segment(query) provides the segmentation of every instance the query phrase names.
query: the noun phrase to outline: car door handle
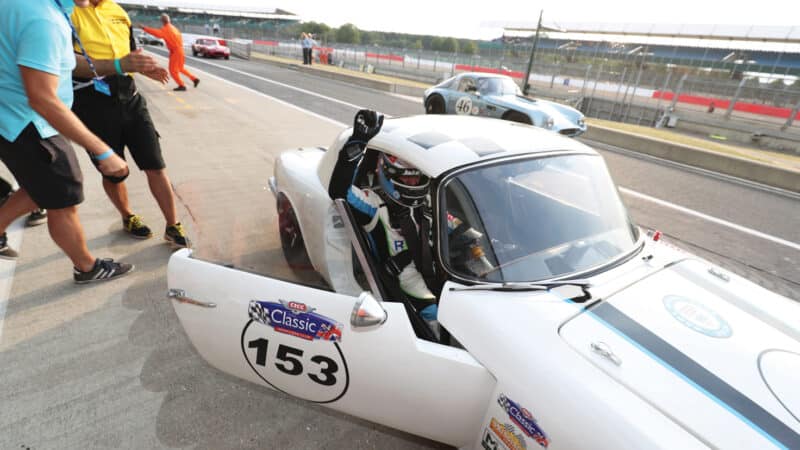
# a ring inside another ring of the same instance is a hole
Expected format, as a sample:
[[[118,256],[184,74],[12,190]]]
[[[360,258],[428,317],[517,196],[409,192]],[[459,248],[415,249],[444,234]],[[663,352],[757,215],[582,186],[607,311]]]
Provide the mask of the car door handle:
[[[610,361],[616,365],[620,367],[622,363],[621,359],[614,354],[609,345],[604,342],[600,341],[598,342],[592,342],[590,345],[591,350],[595,353]]]
[[[167,297],[171,299],[182,303],[186,303],[207,308],[216,308],[216,303],[210,302],[205,302],[193,299],[185,295],[185,291],[181,289],[170,288],[167,293]]]

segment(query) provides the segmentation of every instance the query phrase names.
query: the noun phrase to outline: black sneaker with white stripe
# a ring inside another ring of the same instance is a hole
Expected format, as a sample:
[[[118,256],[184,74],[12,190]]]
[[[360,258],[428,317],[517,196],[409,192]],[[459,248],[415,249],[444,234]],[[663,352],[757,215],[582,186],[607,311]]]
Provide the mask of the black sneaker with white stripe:
[[[14,260],[18,258],[18,253],[12,248],[8,244],[8,239],[6,233],[2,233],[0,236],[0,259]]]
[[[74,268],[73,274],[75,283],[80,284],[85,284],[94,282],[105,281],[120,277],[126,275],[134,270],[134,266],[130,264],[116,262],[112,259],[108,258],[106,259],[96,259],[94,266],[89,272],[84,272]]]

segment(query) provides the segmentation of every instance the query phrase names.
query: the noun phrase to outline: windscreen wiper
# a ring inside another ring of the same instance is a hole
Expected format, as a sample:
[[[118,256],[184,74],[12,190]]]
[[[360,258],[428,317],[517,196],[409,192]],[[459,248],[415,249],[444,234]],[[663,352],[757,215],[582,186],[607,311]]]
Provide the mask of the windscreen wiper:
[[[578,280],[567,280],[531,283],[519,282],[511,282],[483,284],[468,286],[451,287],[449,291],[489,290],[490,291],[548,291],[554,288],[564,286],[575,286],[584,290],[591,287],[591,283],[587,280],[580,279]]]
[[[563,287],[567,286],[580,288],[582,294],[574,296],[569,296],[570,299],[577,301],[579,300],[584,301],[590,299],[591,295],[588,290],[592,285],[588,280],[580,279],[575,279],[571,280],[564,280],[532,283],[518,282],[513,282],[495,283],[466,286],[451,287],[449,291],[482,291],[515,292],[538,291],[549,291],[555,288]]]

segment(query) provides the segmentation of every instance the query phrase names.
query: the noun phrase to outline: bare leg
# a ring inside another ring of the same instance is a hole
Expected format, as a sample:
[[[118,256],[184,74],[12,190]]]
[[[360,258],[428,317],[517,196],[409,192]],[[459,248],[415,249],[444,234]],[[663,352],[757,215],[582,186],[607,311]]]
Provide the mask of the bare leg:
[[[167,225],[174,225],[178,222],[177,218],[174,194],[168,177],[164,168],[159,170],[145,170],[150,190],[153,196],[156,200],[164,216]]]
[[[49,217],[48,224],[48,228],[51,236],[54,241],[67,255],[72,261],[73,265],[81,271],[89,271],[94,267],[95,259],[88,250],[85,239],[82,226],[79,219],[77,205],[65,208],[48,210]]]
[[[33,201],[24,189],[18,189],[0,208],[0,233],[4,232],[11,223],[18,218],[37,209],[38,207]]]
[[[103,179],[102,183],[105,191],[112,203],[120,213],[123,219],[124,219],[133,214],[129,204],[128,193],[126,185],[124,182],[115,184],[104,178]]]

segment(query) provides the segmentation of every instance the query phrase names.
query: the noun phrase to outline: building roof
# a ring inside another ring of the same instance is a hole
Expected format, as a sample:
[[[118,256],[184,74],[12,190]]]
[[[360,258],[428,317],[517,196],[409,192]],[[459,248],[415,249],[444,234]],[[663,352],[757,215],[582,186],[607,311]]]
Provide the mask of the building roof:
[[[226,16],[268,19],[278,19],[299,20],[299,17],[293,13],[282,9],[266,6],[243,6],[227,5],[223,6],[183,0],[126,0],[118,3],[123,6],[131,6],[162,9],[171,9],[186,13],[204,14]]]
[[[550,30],[559,28],[565,32],[624,36],[628,35],[641,36],[673,38],[706,39],[787,43],[800,43],[800,26],[727,25],[713,24],[653,24],[631,23],[559,23],[556,27],[550,26]],[[501,27],[511,31],[525,31],[532,32],[536,30],[537,22],[504,22]]]

